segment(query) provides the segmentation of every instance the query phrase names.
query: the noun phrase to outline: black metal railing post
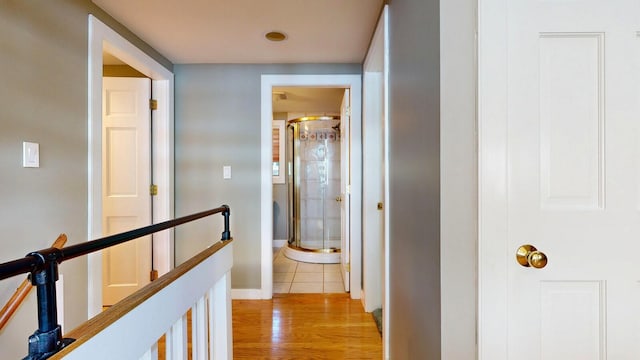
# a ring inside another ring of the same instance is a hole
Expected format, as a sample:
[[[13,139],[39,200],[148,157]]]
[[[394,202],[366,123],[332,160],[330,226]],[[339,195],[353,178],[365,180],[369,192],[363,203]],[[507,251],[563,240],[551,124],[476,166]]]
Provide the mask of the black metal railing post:
[[[36,286],[37,298],[38,329],[29,337],[28,342],[29,355],[24,360],[34,360],[45,359],[57,352],[72,341],[72,339],[63,339],[61,326],[58,323],[57,314],[56,291],[56,282],[59,278],[58,273],[58,262],[61,257],[61,253],[59,249],[51,248],[38,252],[33,252],[27,255],[34,258],[37,264],[32,270],[30,274],[30,278],[33,285]]]
[[[222,214],[224,218],[224,230],[222,234],[221,240],[223,241],[230,240],[231,238],[229,223],[230,209],[231,208],[227,205],[222,205],[223,209],[224,207],[225,209],[222,213]]]

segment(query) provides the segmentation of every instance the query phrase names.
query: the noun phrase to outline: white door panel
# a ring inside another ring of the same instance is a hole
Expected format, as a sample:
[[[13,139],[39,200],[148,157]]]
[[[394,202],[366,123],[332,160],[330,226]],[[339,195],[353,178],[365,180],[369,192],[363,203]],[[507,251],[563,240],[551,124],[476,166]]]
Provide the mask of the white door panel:
[[[151,221],[151,199],[149,194],[150,176],[150,112],[148,104],[150,97],[150,80],[142,78],[103,78],[103,235],[110,235],[149,225]],[[111,305],[144,286],[149,282],[151,267],[151,246],[150,235],[103,251],[103,305]]]
[[[506,113],[504,169],[481,168],[481,177],[490,177],[482,171],[504,171],[505,213],[498,209],[481,214],[481,228],[488,229],[505,225],[504,239],[497,237],[480,240],[507,246],[480,266],[487,268],[506,260],[504,279],[506,286],[506,310],[497,309],[495,314],[481,313],[481,348],[490,348],[506,333],[505,354],[507,359],[636,359],[640,357],[640,307],[637,302],[640,294],[640,268],[632,250],[640,237],[638,146],[638,80],[639,4],[632,1],[544,1],[524,0],[510,3],[503,8],[506,12],[505,62],[506,95],[504,102]],[[530,243],[548,256],[548,265],[543,268],[523,267],[516,262],[515,253],[519,246]],[[506,323],[496,325],[484,325],[492,318],[501,319],[500,311],[506,311]],[[486,143],[481,145],[481,152],[494,151],[502,147]],[[502,356],[482,352],[481,358],[499,360]],[[481,304],[491,300],[481,289]]]

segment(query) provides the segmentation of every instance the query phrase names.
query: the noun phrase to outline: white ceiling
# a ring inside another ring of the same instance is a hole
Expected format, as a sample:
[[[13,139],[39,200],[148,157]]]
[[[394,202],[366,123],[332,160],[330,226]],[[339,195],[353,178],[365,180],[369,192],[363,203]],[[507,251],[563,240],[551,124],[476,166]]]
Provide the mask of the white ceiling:
[[[362,63],[384,0],[159,0],[92,0],[96,4],[175,64],[208,63]],[[282,42],[269,42],[263,35],[274,30],[284,32],[289,38]]]

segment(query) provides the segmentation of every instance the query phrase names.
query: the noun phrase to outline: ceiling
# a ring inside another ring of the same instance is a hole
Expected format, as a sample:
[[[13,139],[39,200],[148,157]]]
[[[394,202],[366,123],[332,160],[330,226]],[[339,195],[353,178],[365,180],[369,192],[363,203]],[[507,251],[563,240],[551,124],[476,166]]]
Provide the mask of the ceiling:
[[[154,0],[92,0],[96,4],[175,64],[214,63],[362,63],[384,0]],[[269,31],[281,31],[287,35],[287,40],[280,42],[270,42],[263,37]]]
[[[273,112],[304,113],[328,113],[339,114],[344,91],[342,88],[320,88],[298,87],[275,87],[273,90],[272,105],[273,103]]]

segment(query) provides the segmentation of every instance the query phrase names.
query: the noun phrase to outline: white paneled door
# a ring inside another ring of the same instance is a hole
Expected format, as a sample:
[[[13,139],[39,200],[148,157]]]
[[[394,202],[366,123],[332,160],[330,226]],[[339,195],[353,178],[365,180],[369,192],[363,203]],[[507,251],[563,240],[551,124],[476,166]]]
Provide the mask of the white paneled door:
[[[640,2],[634,1],[601,1],[520,0],[516,1],[487,1],[480,7],[480,183],[480,359],[559,360],[640,359],[640,264],[636,251],[640,238],[640,115],[638,111],[639,91]],[[533,245],[539,252],[523,249],[522,265],[517,261],[516,252],[523,245]]]
[[[103,175],[102,179],[103,197],[103,235],[110,235],[149,225],[151,221],[150,170],[150,113],[149,104],[151,84],[148,78],[122,78],[104,77],[103,82]],[[104,250],[103,255],[103,305],[111,305],[141,288],[150,281],[151,261],[151,242],[150,235]]]
[[[345,291],[350,292],[350,210],[350,188],[349,190],[350,180],[349,172],[350,166],[350,109],[350,93],[349,89],[345,89],[341,106],[340,137],[341,175],[340,173],[341,185],[340,205],[341,213],[341,262]]]

